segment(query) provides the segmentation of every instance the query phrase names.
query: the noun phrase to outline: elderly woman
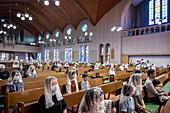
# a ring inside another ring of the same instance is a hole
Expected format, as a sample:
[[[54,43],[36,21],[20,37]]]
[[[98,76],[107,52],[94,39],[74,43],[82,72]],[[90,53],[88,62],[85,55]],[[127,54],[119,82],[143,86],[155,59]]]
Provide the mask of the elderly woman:
[[[142,75],[140,74],[136,74],[138,73],[131,75],[129,80],[129,84],[133,85],[136,89],[136,94],[137,95],[133,96],[133,98],[135,102],[135,111],[138,113],[152,113],[152,111],[151,111],[145,107],[145,105],[142,94]]]
[[[30,65],[27,71],[27,75],[26,73],[27,77],[28,78],[37,77],[37,75],[34,65]]]
[[[67,77],[66,84],[65,83],[66,87],[66,92],[69,93],[76,91],[77,93],[79,90],[77,80],[76,71],[72,70],[70,70]]]
[[[10,75],[8,71],[6,70],[5,69],[5,65],[4,64],[0,64],[0,80],[4,80],[9,78]]]
[[[102,88],[90,88],[85,94],[82,100],[79,108],[78,113],[116,113],[116,107],[115,109],[113,101],[109,100],[106,100],[105,102],[103,92],[101,89]]]
[[[135,107],[134,98],[133,100],[132,96],[135,95],[135,90],[136,88],[132,85],[127,84],[123,86],[121,91],[121,95],[119,103],[119,113],[134,113]]]
[[[24,91],[24,84],[22,80],[22,77],[19,71],[17,70],[13,71],[12,71],[7,83],[6,90],[6,92],[17,92]]]
[[[64,99],[60,91],[60,88],[57,81],[57,78],[53,77],[54,76],[50,76],[46,78],[44,82],[44,93],[40,98],[38,102],[39,108],[39,112],[37,113],[67,113],[66,110],[66,104]]]

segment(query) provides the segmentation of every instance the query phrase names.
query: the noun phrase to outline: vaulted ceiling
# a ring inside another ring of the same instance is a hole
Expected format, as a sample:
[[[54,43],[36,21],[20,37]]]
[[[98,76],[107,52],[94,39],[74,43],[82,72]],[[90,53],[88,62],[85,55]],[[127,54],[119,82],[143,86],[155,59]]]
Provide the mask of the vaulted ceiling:
[[[52,34],[56,28],[58,28],[63,32],[64,28],[69,24],[72,24],[77,29],[78,25],[82,20],[87,19],[93,24],[91,25],[96,25],[103,16],[113,7],[122,0],[60,0],[60,6],[55,6],[54,1],[55,0],[49,0],[51,5],[47,6],[43,5],[43,0],[0,0],[0,13],[1,17],[0,18],[6,19],[10,19],[17,24],[23,27],[31,33],[36,36],[39,34],[43,36],[47,31]],[[27,20],[27,19],[23,21],[16,16],[17,12],[25,13],[25,9],[31,16],[32,14],[33,20],[31,21]],[[9,11],[11,8],[11,17]]]

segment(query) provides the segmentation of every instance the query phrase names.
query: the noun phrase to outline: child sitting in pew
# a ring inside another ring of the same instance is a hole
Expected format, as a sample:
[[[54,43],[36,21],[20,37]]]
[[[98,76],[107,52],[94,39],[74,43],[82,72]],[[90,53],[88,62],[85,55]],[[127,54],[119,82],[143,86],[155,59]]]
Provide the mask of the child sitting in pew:
[[[17,92],[24,91],[24,84],[22,80],[22,77],[19,71],[17,70],[13,71],[12,71],[7,83],[6,90],[6,92]]]
[[[67,113],[66,107],[66,103],[60,91],[60,88],[58,84],[57,78],[53,77],[54,76],[50,76],[46,78],[44,82],[44,93],[40,98],[38,102],[39,110],[39,112],[37,113]]]
[[[70,70],[68,74],[65,86],[66,86],[66,92],[69,93],[76,91],[77,93],[79,91],[77,79],[76,72],[75,70]]]
[[[80,104],[80,106],[78,112],[79,113],[116,113],[116,107],[115,109],[114,104],[112,100],[104,100],[104,95],[102,90],[100,89],[102,88],[97,87],[95,88],[90,88],[85,94]]]
[[[119,113],[134,113],[135,107],[135,105],[134,100],[132,96],[136,95],[135,94],[136,89],[133,85],[127,84],[123,86],[121,91],[121,95],[119,103]]]
[[[57,63],[58,62],[54,62],[52,67],[51,68],[52,71],[56,71],[55,68],[58,68]]]
[[[157,92],[160,92],[158,93],[163,94],[158,96],[158,97],[161,103],[162,102],[168,101],[168,94],[158,85],[160,85],[160,81],[157,79],[153,79],[153,81],[152,82]]]
[[[83,74],[82,78],[83,76],[83,80],[80,84],[81,90],[87,89],[90,88],[90,85],[88,81],[87,82],[88,78],[88,75],[87,74]]]

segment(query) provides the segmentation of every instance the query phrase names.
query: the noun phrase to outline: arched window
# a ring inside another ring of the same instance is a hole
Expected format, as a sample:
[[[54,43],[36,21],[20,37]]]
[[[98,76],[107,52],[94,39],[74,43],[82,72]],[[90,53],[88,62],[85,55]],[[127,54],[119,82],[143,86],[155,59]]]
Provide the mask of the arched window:
[[[168,0],[149,0],[149,25],[159,24],[158,23],[159,19],[162,23],[164,23],[168,22]]]
[[[84,47],[82,46],[80,47],[80,51],[79,58],[80,62],[83,62],[84,56]]]
[[[68,53],[69,55],[68,47],[66,47],[65,52],[65,62],[68,62]]]
[[[72,62],[72,47],[69,47],[69,62]]]
[[[46,61],[49,60],[49,49],[45,49],[45,59]]]
[[[46,34],[46,39],[49,39],[49,33]]]
[[[56,31],[55,36],[55,37],[59,37],[59,31]]]
[[[88,46],[86,44],[84,54],[84,62],[88,63]]]
[[[81,29],[84,33],[85,31],[86,33],[88,26],[87,24],[83,24]]]
[[[40,61],[41,59],[41,53],[37,53],[37,60]]]
[[[105,47],[106,47],[105,51],[106,49],[105,55],[106,53],[106,60],[105,60],[108,64],[110,61],[111,49],[110,44],[108,42]]]
[[[59,48],[55,49],[54,50],[54,61],[59,61]]]
[[[39,34],[38,39],[39,42],[41,40],[41,36]]]

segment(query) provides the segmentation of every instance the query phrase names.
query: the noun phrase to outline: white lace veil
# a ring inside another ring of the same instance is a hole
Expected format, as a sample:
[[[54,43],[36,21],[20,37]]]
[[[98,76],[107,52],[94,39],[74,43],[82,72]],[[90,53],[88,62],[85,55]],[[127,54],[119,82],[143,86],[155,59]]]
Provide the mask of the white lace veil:
[[[64,98],[63,97],[61,93],[60,88],[58,84],[57,78],[56,78],[52,76],[49,76],[45,79],[44,84],[44,89],[45,101],[45,105],[46,109],[53,106],[54,104],[54,102],[52,100],[52,90],[51,92],[52,88],[52,80],[55,79],[57,83],[56,86],[56,94],[55,92],[57,100],[60,101]]]
[[[141,94],[142,90],[142,75],[138,73],[131,75],[129,80],[129,84],[134,86],[135,88],[136,86],[136,95],[137,95]]]
[[[14,79],[14,77],[18,74],[19,75],[19,79],[18,82],[23,82],[22,79],[22,77],[20,71],[16,70],[15,70],[13,71],[12,71],[9,78],[8,77],[7,85],[13,85]]]
[[[27,71],[27,75],[31,77],[32,76],[36,75],[36,73],[34,65],[30,65]],[[33,68],[33,73],[32,71]]]
[[[104,107],[105,109],[104,105],[104,101],[102,102],[100,102],[100,97],[103,93],[104,92],[100,89],[102,88],[95,87],[97,88],[90,88],[85,94],[80,104],[79,108],[78,113],[104,113]],[[91,105],[93,102],[93,106]]]
[[[133,94],[132,94],[131,90],[132,86],[133,85],[127,84],[123,86],[121,91],[121,95],[119,103],[121,104],[126,100],[131,98]]]
[[[140,65],[137,65],[136,68],[136,70],[140,70]]]

